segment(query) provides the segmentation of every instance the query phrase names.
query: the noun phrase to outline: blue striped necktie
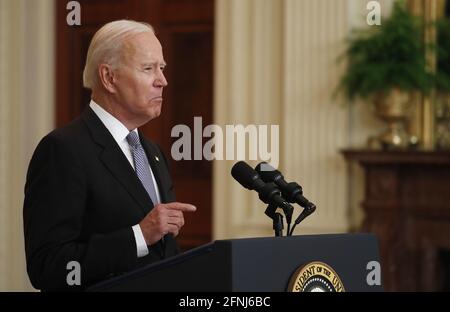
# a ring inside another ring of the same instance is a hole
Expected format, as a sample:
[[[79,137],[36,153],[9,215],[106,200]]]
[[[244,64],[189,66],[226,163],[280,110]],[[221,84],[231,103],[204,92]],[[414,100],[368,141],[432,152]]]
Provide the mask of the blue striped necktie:
[[[138,177],[151,199],[154,205],[158,203],[157,199],[155,186],[153,181],[148,160],[144,150],[139,139],[138,135],[135,130],[128,134],[126,138],[130,146],[131,151],[134,162],[135,171]]]

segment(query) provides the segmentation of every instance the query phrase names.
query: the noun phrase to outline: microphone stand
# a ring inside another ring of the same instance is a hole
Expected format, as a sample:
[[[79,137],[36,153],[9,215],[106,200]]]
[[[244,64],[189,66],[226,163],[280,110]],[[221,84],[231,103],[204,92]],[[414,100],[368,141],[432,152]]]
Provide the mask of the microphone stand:
[[[281,213],[276,212],[273,221],[273,228],[275,232],[275,236],[278,237],[284,236],[283,235],[283,227],[284,229],[283,222],[283,217]]]
[[[265,214],[273,220],[273,228],[275,232],[275,237],[279,237],[283,236],[283,227],[284,229],[283,222],[283,217],[280,213],[276,211],[278,207],[274,205],[270,204],[269,204],[265,211]]]

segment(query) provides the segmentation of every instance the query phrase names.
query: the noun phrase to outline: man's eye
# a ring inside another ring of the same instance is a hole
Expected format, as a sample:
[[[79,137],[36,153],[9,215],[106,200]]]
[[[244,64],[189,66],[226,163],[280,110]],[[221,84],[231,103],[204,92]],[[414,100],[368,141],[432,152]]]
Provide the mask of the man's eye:
[[[163,71],[164,71],[165,67],[160,67],[160,70]]]
[[[149,71],[152,70],[152,67],[148,67],[144,68],[145,71]]]

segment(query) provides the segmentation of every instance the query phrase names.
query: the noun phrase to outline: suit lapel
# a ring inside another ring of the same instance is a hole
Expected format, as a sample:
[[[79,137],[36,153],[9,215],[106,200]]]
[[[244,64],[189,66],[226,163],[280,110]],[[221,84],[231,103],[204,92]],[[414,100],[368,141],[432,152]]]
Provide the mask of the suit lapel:
[[[113,175],[122,185],[137,203],[146,215],[153,206],[154,205],[136,174],[126,157],[110,133],[93,111],[88,107],[82,116],[82,117],[91,132],[94,141],[103,148],[98,157]]]

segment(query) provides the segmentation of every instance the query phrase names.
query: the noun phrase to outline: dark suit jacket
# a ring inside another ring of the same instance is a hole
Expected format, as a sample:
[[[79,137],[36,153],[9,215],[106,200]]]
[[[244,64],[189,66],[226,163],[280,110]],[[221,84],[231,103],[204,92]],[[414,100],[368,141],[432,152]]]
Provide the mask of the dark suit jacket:
[[[25,188],[24,215],[24,228],[27,269],[31,282],[35,288],[45,290],[80,290],[109,277],[122,273],[175,254],[179,251],[172,236],[166,235],[164,241],[149,247],[149,255],[138,259],[135,238],[131,227],[139,223],[154,206],[151,200],[126,157],[110,133],[93,111],[88,107],[81,116],[65,127],[55,130],[42,139],[35,151],[29,166]],[[166,159],[158,146],[144,139],[140,137],[158,185],[162,202],[176,201]],[[81,287],[67,286],[66,277],[70,271],[66,265],[72,261],[78,261],[81,266]]]

